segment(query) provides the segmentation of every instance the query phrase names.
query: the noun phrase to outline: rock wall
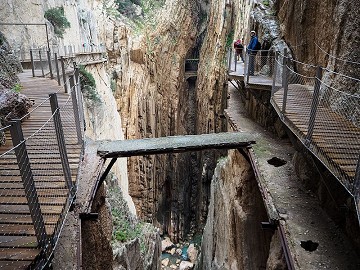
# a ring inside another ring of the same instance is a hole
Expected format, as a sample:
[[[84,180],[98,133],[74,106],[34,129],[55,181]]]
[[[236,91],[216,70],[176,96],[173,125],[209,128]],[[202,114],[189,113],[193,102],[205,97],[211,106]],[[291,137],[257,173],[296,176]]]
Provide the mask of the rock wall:
[[[117,23],[107,35],[114,38],[114,44],[107,45],[111,63],[114,67],[117,84],[116,96],[121,113],[126,139],[224,131],[225,127],[221,115],[224,106],[225,58],[225,49],[224,42],[228,29],[230,17],[228,12],[225,12],[225,3],[212,2],[210,16],[206,13],[209,8],[200,1],[172,1],[167,2],[153,29],[145,29],[142,35],[137,37],[124,25]],[[170,234],[171,238],[176,241],[191,229],[196,229],[204,220],[208,199],[208,190],[214,164],[214,154],[173,154],[130,158],[129,166],[130,193],[135,203],[137,212],[141,218],[159,225],[164,233]],[[184,70],[185,59],[201,48],[200,67],[197,81],[185,81]],[[203,24],[209,16],[206,35]]]
[[[269,253],[272,232],[261,229],[260,222],[267,220],[267,215],[263,203],[251,166],[241,154],[236,150],[231,150],[228,157],[221,160],[216,168],[211,186],[211,197],[208,216],[202,240],[201,261],[198,269],[265,269]],[[274,240],[279,247],[279,241]],[[276,260],[273,255],[271,260]]]
[[[304,62],[322,66],[346,75],[357,78],[360,70],[360,65],[357,63],[360,55],[360,41],[359,37],[360,31],[358,26],[360,22],[358,11],[360,7],[360,2],[347,0],[337,1],[329,0],[317,2],[311,1],[291,1],[277,0],[275,4],[276,13],[279,20],[282,36],[289,45],[293,54],[296,59]],[[355,93],[359,93],[359,83],[344,77],[324,72],[324,76],[326,81],[338,89],[348,92]]]

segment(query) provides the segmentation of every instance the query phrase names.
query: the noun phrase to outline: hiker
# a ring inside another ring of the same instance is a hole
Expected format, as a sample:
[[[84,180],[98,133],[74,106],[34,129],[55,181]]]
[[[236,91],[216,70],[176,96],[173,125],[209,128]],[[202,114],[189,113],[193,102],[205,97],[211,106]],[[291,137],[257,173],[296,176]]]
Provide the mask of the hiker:
[[[253,76],[254,74],[255,63],[255,59],[257,52],[261,49],[261,45],[257,38],[256,33],[253,29],[250,33],[251,37],[251,39],[248,46],[247,47],[247,52],[249,55],[249,67],[248,72],[249,70],[249,75]]]
[[[234,41],[234,45],[236,61],[237,61],[241,60],[239,59],[240,57],[243,62],[244,62],[243,53],[243,49],[244,47],[242,43],[241,39],[238,39],[235,43]]]

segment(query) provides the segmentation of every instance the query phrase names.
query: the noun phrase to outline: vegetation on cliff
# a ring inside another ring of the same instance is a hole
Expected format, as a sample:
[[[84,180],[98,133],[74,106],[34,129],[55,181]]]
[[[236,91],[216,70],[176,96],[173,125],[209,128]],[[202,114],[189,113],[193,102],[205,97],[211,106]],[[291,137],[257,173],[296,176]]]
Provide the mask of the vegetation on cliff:
[[[64,33],[66,29],[70,27],[70,23],[65,16],[63,5],[59,7],[51,8],[45,12],[44,17],[53,25],[55,34],[59,37],[62,38]]]

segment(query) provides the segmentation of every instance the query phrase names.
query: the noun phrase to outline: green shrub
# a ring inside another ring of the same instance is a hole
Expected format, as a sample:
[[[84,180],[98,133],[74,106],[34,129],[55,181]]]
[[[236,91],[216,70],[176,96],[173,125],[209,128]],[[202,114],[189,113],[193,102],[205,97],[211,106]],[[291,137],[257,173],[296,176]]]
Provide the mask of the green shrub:
[[[18,83],[17,84],[16,83],[12,89],[12,91],[17,92],[15,93],[20,93],[22,89],[22,85]]]
[[[54,31],[57,36],[61,38],[62,38],[64,33],[66,29],[70,27],[70,23],[65,16],[63,6],[60,7],[52,8],[46,11],[44,15],[44,16],[54,27]]]
[[[102,102],[96,90],[96,85],[95,80],[93,76],[90,72],[86,71],[84,66],[80,65],[79,66],[79,70],[80,80],[81,90],[85,97],[94,102],[94,103],[98,103]]]

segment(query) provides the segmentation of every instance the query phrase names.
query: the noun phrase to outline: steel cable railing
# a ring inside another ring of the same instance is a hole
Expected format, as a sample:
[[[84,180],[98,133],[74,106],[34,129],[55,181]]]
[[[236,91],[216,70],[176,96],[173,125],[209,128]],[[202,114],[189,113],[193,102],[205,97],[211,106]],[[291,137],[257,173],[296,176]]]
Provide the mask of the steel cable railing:
[[[329,170],[358,201],[359,195],[359,176],[355,175],[359,168],[360,140],[360,129],[359,125],[360,113],[360,95],[356,93],[352,94],[336,88],[326,83],[322,80],[322,68],[307,64],[287,58],[282,63],[277,56],[275,61],[271,102],[277,112],[282,120],[299,139]],[[297,65],[306,65],[307,73],[314,73],[313,77],[298,73],[293,69]],[[353,79],[354,83],[357,83],[357,79],[341,74],[337,73],[338,76],[344,76],[348,79]],[[328,72],[334,71],[324,69]],[[277,86],[281,83],[281,87]]]
[[[76,189],[75,183],[80,160],[83,141],[79,141],[76,126],[81,124],[75,121],[80,117],[74,117],[74,112],[79,113],[78,108],[74,109],[74,104],[82,107],[81,98],[75,103],[71,99],[78,96],[73,94],[78,88],[78,84],[74,84],[71,92],[59,107],[57,100],[59,93],[50,95],[51,111],[49,118],[45,121],[33,132],[21,129],[21,121],[17,120],[4,127],[3,132],[10,128],[11,138],[15,146],[0,155],[0,253],[9,254],[6,261],[0,261],[0,266],[4,266],[16,268],[26,268],[32,263],[32,269],[42,269],[50,258],[59,236],[66,216],[75,195]],[[47,102],[43,101],[36,109],[44,106]],[[83,138],[83,129],[80,129],[80,138]],[[32,110],[30,114],[34,114],[37,110]]]

